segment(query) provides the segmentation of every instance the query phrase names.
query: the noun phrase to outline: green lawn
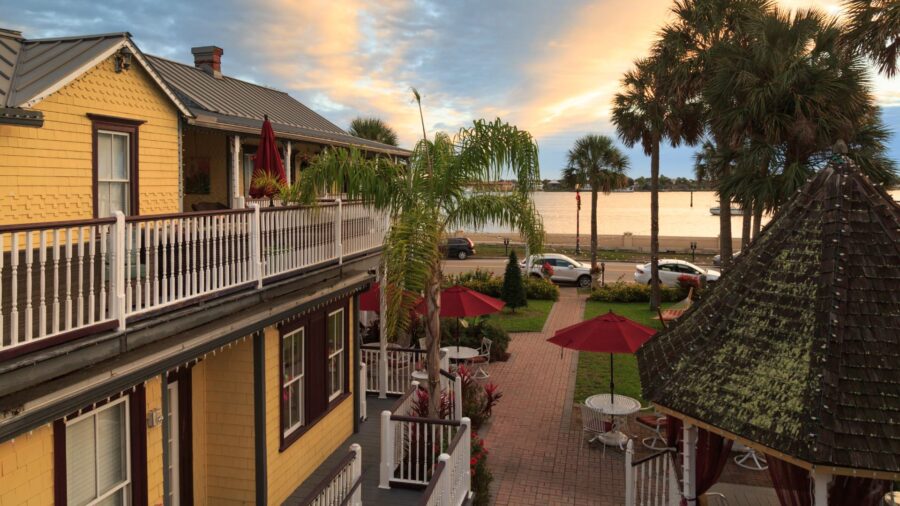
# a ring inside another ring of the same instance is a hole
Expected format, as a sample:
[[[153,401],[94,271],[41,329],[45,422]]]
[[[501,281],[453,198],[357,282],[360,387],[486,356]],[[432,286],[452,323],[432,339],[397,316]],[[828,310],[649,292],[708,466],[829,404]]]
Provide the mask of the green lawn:
[[[586,397],[599,393],[609,392],[609,354],[601,353],[580,352],[579,356],[574,397],[575,402],[583,402]],[[585,310],[585,320],[595,317],[611,310],[616,313],[653,328],[662,329],[661,322],[651,319],[655,314],[649,311],[647,303],[609,303],[588,301]],[[614,356],[615,380],[615,388],[616,392],[639,400],[644,405],[641,391],[636,359],[634,355],[618,354]],[[664,308],[671,304],[664,304]]]
[[[490,316],[491,320],[508,332],[538,332],[542,330],[548,315],[555,301],[543,300],[528,300],[528,305],[522,308],[518,308],[515,313],[505,309],[501,312]]]

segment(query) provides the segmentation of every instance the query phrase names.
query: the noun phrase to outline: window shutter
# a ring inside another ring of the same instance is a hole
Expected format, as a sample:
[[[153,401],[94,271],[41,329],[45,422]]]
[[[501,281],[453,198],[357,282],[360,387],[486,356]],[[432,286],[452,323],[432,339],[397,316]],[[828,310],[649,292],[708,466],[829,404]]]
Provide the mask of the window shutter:
[[[326,375],[327,371],[326,329],[324,312],[318,312],[311,315],[309,325],[309,331],[307,337],[306,359],[308,376],[307,387],[307,401],[306,418],[308,422],[314,420],[326,411],[328,400]]]

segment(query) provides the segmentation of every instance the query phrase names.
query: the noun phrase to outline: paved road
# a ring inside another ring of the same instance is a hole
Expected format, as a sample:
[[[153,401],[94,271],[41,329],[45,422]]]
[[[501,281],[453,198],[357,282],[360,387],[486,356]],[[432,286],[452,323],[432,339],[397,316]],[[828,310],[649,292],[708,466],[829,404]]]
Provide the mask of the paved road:
[[[443,264],[443,270],[444,274],[458,274],[479,268],[483,270],[487,270],[497,275],[503,276],[507,262],[506,259],[498,258],[483,258],[473,257],[466,260],[446,260]],[[635,267],[635,263],[617,262],[608,262],[606,265],[606,282],[612,282],[617,280],[621,277],[622,281],[632,281]]]

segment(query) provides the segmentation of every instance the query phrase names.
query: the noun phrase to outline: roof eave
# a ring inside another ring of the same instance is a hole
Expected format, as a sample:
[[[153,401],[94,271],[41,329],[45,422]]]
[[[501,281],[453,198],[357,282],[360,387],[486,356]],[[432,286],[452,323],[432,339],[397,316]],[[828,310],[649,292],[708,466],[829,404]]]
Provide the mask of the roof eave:
[[[44,119],[42,112],[22,109],[18,108],[10,108],[0,107],[0,124],[4,124],[39,128],[43,126]]]

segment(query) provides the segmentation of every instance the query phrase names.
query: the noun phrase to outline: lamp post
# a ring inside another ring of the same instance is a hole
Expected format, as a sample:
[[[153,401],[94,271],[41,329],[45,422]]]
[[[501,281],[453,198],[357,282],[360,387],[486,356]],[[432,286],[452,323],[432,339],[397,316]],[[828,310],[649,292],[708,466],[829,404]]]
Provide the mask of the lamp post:
[[[580,248],[580,219],[581,199],[579,190],[580,188],[580,184],[575,184],[576,196],[576,207],[577,205],[576,214],[576,239],[575,254],[578,255],[581,253]]]
[[[697,242],[695,241],[691,241],[690,243],[690,247],[692,254],[692,262],[696,261],[695,260],[695,252],[697,248]]]

